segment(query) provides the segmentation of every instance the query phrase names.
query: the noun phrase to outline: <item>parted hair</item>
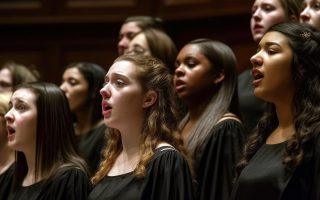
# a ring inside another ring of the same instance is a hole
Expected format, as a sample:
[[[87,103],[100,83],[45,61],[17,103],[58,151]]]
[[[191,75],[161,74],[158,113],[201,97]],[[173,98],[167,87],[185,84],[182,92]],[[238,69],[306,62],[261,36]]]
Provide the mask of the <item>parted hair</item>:
[[[320,130],[320,66],[320,33],[316,31],[308,25],[291,22],[285,22],[273,26],[266,32],[277,32],[281,33],[287,37],[289,45],[293,52],[292,65],[292,75],[295,86],[295,90],[292,104],[293,116],[293,120],[295,131],[292,137],[285,143],[285,151],[283,157],[283,163],[287,170],[292,170],[301,163],[306,153],[308,147],[310,147],[308,142],[315,134],[319,134]],[[253,156],[266,140],[271,133],[278,125],[278,118],[277,118],[275,105],[271,103],[267,103],[267,108],[263,116],[259,122],[253,134],[249,139],[244,149],[244,156],[238,164],[237,169],[238,176],[241,171],[249,162]]]
[[[148,28],[137,34],[144,34],[146,38],[147,43],[149,47],[151,55],[152,56],[159,59],[169,68],[171,73],[173,74],[175,69],[174,64],[175,64],[175,60],[178,52],[175,44],[168,34],[163,31],[156,29],[152,28]]]
[[[142,178],[146,176],[146,166],[153,156],[157,145],[161,142],[167,142],[183,154],[186,155],[186,151],[184,150],[182,138],[177,130],[178,125],[177,118],[178,117],[176,107],[174,89],[172,83],[172,76],[169,72],[169,69],[159,60],[152,57],[140,55],[133,55],[125,54],[116,59],[114,63],[121,61],[128,61],[133,63],[136,67],[136,73],[140,84],[145,92],[150,91],[154,91],[157,93],[158,97],[155,103],[151,106],[147,108],[144,118],[140,144],[140,159],[134,171],[135,177]],[[118,130],[110,128],[108,138],[107,146],[104,152],[103,151],[104,158],[100,165],[99,169],[92,179],[93,184],[97,184],[104,176],[106,176],[112,167],[117,157],[122,150],[121,136]]]
[[[23,83],[14,88],[14,92],[20,89],[27,89],[35,95],[37,112],[36,152],[35,171],[35,178],[41,177],[45,181],[51,180],[53,178],[62,171],[69,167],[75,167],[87,172],[87,168],[85,162],[80,158],[78,154],[74,130],[70,111],[68,101],[63,92],[59,87],[51,83],[39,82],[33,82],[29,83]],[[21,152],[16,152],[16,166],[14,176],[13,186],[15,188],[21,184],[28,170],[25,155]]]

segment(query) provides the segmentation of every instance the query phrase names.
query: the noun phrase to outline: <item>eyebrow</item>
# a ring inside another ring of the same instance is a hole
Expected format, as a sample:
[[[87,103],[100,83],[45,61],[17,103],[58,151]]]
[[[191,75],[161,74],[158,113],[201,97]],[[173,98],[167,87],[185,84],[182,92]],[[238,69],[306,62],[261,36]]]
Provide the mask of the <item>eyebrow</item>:
[[[266,42],[262,44],[259,44],[259,47],[263,46],[267,46],[268,47],[274,45],[281,47],[282,46],[278,43],[274,42]]]
[[[115,72],[112,73],[108,75],[107,73],[105,77],[105,78],[109,76],[113,76],[120,77],[126,79],[128,79],[128,77],[122,74]]]

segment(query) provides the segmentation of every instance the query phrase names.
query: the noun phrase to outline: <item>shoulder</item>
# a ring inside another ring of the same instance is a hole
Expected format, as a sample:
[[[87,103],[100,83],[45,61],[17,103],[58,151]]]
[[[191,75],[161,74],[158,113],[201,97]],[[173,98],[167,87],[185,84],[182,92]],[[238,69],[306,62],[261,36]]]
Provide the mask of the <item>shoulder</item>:
[[[181,153],[172,146],[170,145],[165,145],[158,147],[155,151],[155,153],[151,161],[150,162],[150,167],[158,166],[157,167],[179,166],[182,166],[187,165],[187,161],[182,153]]]
[[[76,199],[78,200],[87,199],[88,195],[92,188],[91,185],[89,178],[85,172],[79,168],[75,167],[61,167],[57,172],[56,176],[46,188],[46,195],[44,199]]]
[[[218,133],[223,134],[230,134],[232,135],[237,134],[235,135],[242,134],[247,134],[247,132],[244,126],[239,118],[232,114],[231,115],[227,115],[222,117],[213,128],[212,131],[213,132],[216,134]]]
[[[54,182],[58,182],[65,181],[69,182],[70,181],[82,181],[89,182],[89,178],[86,172],[79,168],[80,167],[70,166],[64,166],[66,167],[61,167],[61,168],[57,170],[54,180]]]

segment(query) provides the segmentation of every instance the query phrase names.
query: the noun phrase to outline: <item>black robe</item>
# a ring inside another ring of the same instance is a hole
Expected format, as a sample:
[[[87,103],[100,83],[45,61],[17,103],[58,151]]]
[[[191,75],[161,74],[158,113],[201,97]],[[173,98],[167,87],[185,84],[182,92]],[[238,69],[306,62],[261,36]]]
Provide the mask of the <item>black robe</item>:
[[[85,161],[86,161],[90,172],[93,176],[98,168],[102,155],[102,151],[106,144],[107,143],[106,138],[106,128],[105,124],[103,124],[91,130],[84,136],[82,138],[81,136],[77,136],[80,154]]]
[[[15,164],[12,164],[5,172],[0,175],[0,200],[4,200],[7,199],[9,194],[12,182],[13,175],[14,169]]]
[[[91,191],[91,186],[90,181],[86,173],[81,170],[77,168],[68,168],[59,174],[52,180],[45,182],[40,181],[40,182],[24,187],[25,186],[20,186],[9,195],[9,200],[86,200],[90,191]]]
[[[282,163],[285,146],[285,142],[277,144],[263,144],[252,158],[249,163],[242,171],[237,181],[232,193],[232,200],[273,200],[271,199],[280,200],[319,200],[320,198],[320,134],[317,134],[314,138],[307,142],[305,146],[305,156],[301,164],[297,168],[292,171],[288,171]]]
[[[231,194],[233,183],[235,176],[235,167],[240,157],[245,140],[247,136],[247,131],[240,122],[232,119],[227,119],[217,124],[212,130],[207,140],[200,151],[195,157],[195,167],[198,186],[197,199],[206,200],[228,200]]]
[[[94,200],[168,200],[193,200],[193,189],[192,180],[188,164],[182,155],[171,147],[166,146],[156,149],[154,156],[147,167],[147,175],[142,179],[137,179],[132,172],[116,176],[106,176],[96,185],[90,194],[89,199]]]

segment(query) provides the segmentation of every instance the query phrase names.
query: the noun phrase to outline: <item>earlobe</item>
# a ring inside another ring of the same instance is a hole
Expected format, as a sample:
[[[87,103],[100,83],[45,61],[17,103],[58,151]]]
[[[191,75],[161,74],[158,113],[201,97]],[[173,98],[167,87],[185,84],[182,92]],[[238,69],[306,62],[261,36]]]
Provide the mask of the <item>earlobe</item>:
[[[143,102],[143,103],[142,107],[145,108],[152,106],[154,104],[158,97],[157,93],[154,91],[148,91],[145,95]]]

